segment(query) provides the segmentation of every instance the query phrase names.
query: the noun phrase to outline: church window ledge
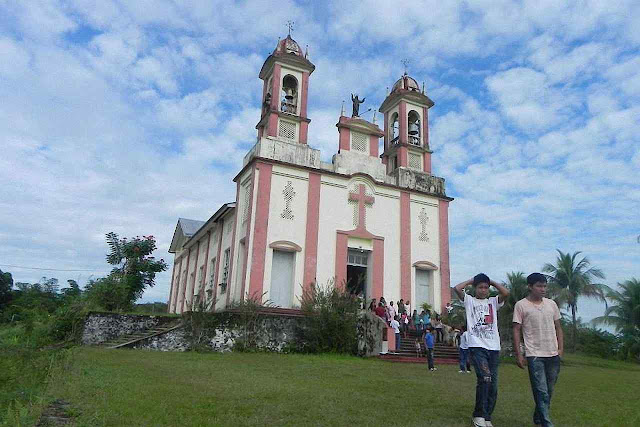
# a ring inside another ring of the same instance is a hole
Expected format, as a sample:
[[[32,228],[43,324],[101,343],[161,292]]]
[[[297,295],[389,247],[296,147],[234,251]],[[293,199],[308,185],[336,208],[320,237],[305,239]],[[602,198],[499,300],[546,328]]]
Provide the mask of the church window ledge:
[[[420,270],[438,270],[438,268],[435,264],[428,261],[418,261],[414,263],[413,262],[413,267]]]
[[[270,244],[269,243],[269,248],[276,250],[291,252],[298,252],[302,251],[302,247],[293,242],[284,240],[278,240],[280,241],[275,241]]]

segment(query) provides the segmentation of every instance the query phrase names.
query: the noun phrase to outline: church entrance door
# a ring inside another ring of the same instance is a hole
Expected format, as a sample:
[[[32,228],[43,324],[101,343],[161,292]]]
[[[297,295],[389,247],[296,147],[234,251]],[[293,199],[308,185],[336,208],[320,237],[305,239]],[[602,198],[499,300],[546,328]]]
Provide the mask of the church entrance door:
[[[365,251],[353,249],[349,249],[347,263],[347,281],[346,286],[350,293],[362,298],[365,304],[370,297],[369,282],[369,270],[368,266],[369,260],[369,251]]]
[[[428,270],[416,269],[415,272],[416,294],[416,305],[414,306],[418,311],[419,314],[421,312],[421,308],[420,308],[423,303],[429,303],[429,293],[430,271]]]

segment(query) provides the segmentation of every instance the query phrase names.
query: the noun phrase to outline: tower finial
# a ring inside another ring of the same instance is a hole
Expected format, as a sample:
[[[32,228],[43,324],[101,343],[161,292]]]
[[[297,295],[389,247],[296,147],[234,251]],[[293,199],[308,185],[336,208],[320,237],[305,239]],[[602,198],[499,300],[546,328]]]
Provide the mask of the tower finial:
[[[422,94],[425,94],[425,83],[423,80],[422,85]]]
[[[374,110],[373,114],[372,123],[375,124],[376,124],[376,111]]]
[[[305,58],[308,59],[309,50],[309,46],[307,43],[306,45]]]
[[[342,103],[341,112],[340,116],[344,116],[345,112],[345,102],[343,99]]]
[[[404,66],[404,75],[407,75],[408,67],[410,60],[405,58],[406,59],[401,60],[401,62]]]
[[[288,20],[286,26],[287,26],[289,31],[288,30],[288,35],[291,36],[291,31],[292,33],[294,25],[294,21]]]

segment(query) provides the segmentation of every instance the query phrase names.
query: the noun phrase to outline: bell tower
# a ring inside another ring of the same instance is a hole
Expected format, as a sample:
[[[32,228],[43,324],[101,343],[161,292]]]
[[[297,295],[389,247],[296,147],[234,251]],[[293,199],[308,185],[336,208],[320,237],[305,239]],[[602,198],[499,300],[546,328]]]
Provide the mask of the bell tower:
[[[307,144],[308,127],[310,120],[307,116],[307,106],[309,77],[316,67],[307,59],[308,53],[304,53],[296,41],[289,35],[284,39],[279,41],[274,51],[266,60],[258,77],[264,81],[263,89],[261,118],[256,127],[258,131],[258,139],[267,136],[293,142]]]
[[[420,88],[417,82],[406,73],[394,84],[391,91],[382,104],[379,110],[384,116],[384,151],[382,155],[382,161],[386,166],[387,174],[391,174],[399,167],[404,167],[431,174],[431,156],[432,152],[429,147],[428,111],[435,103]]]

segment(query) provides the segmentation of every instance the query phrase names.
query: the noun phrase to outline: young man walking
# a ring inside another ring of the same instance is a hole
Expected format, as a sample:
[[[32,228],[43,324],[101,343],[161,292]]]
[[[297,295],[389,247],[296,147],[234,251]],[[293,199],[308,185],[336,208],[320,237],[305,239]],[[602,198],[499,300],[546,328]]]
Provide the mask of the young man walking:
[[[533,421],[536,426],[553,427],[549,412],[552,394],[560,369],[560,359],[563,355],[563,333],[560,321],[561,316],[558,307],[553,300],[546,298],[547,280],[545,276],[539,273],[533,273],[527,277],[529,293],[527,297],[517,302],[514,308],[513,323],[514,348],[517,364],[520,368],[524,369],[525,361],[520,348],[521,338],[524,338],[524,345],[531,386],[535,403]]]
[[[492,427],[491,417],[497,401],[498,369],[500,345],[500,340],[497,322],[497,312],[509,295],[509,291],[503,286],[489,279],[487,275],[480,273],[473,278],[456,285],[454,289],[459,298],[464,302],[467,324],[469,350],[477,377],[475,407],[472,417],[473,425],[477,427]],[[489,297],[490,286],[494,286],[499,292],[499,297]],[[464,291],[469,284],[473,286],[475,296],[471,296]]]

